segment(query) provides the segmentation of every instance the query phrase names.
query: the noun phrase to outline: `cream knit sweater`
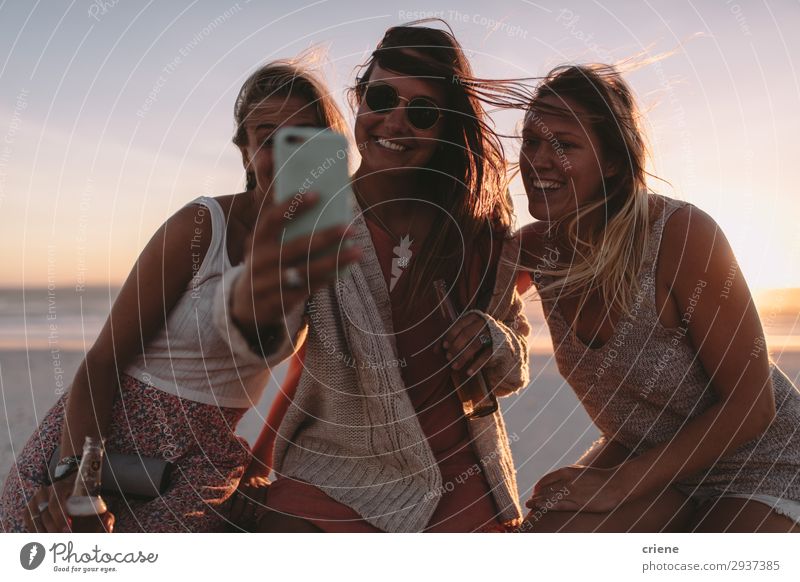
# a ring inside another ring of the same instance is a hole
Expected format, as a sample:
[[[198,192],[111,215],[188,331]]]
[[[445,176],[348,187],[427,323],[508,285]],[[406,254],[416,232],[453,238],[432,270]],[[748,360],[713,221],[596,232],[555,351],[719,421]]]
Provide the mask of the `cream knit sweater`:
[[[336,500],[354,509],[367,521],[387,532],[421,532],[430,521],[444,489],[440,472],[408,396],[397,363],[390,298],[366,224],[360,215],[355,222],[355,240],[365,251],[360,263],[347,268],[336,282],[315,293],[305,304],[285,317],[287,336],[266,361],[271,366],[291,355],[304,334],[307,342],[303,370],[293,403],[280,425],[275,450],[275,469],[278,474],[311,483]],[[494,293],[486,313],[477,311],[490,325],[494,354],[484,371],[497,396],[505,396],[527,385],[529,377],[527,343],[529,328],[515,284],[514,264],[518,264],[519,245],[513,240],[505,243],[497,274]],[[468,421],[474,444],[502,521],[513,523],[521,519],[515,471],[502,414]],[[224,275],[215,300],[214,320],[219,331],[229,344],[237,363],[263,362],[229,319],[228,302],[233,283],[244,267],[238,266]]]

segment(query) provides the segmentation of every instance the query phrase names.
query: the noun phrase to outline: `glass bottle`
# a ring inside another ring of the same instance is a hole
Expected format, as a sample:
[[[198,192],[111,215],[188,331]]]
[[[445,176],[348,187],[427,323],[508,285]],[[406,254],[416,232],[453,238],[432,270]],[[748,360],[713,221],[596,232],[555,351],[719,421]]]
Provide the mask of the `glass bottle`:
[[[71,522],[71,532],[105,532],[104,518],[109,509],[101,495],[101,477],[104,451],[102,439],[86,436],[78,474],[71,496],[66,500],[65,508]]]
[[[465,369],[451,370],[451,376],[458,395],[462,403],[464,413],[467,418],[476,418],[492,414],[498,410],[498,402],[488,385],[483,372],[479,370],[471,376],[467,374]],[[446,284],[444,280],[440,279],[434,282],[434,289],[436,293],[441,313],[447,323],[451,325],[458,319],[458,314],[448,293]]]

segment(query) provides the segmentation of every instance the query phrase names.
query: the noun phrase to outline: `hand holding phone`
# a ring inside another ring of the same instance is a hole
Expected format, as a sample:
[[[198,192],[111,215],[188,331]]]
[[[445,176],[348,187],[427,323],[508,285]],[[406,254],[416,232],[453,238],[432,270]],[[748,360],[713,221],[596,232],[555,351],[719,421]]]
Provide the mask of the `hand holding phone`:
[[[245,256],[246,273],[234,283],[231,314],[238,327],[251,342],[258,338],[260,328],[283,328],[283,316],[318,289],[330,283],[339,272],[361,258],[361,249],[351,244],[344,233],[353,220],[354,206],[348,171],[346,141],[343,137],[328,130],[313,128],[287,127],[276,132],[274,145],[275,203],[262,211],[253,233],[252,241],[246,245]]]

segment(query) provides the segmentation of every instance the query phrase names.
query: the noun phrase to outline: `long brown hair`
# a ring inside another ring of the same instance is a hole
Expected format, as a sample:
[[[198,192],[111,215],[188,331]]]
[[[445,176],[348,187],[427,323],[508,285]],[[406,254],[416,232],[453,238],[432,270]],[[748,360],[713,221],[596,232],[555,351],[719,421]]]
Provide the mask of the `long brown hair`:
[[[602,198],[551,224],[552,229],[566,234],[573,253],[568,264],[558,263],[558,267],[546,272],[556,280],[542,289],[541,294],[556,293],[566,297],[577,296],[579,300],[576,317],[592,292],[599,291],[608,310],[629,314],[636,294],[640,292],[639,272],[644,261],[649,228],[649,195],[646,183],[646,165],[647,150],[640,124],[640,114],[631,89],[613,66],[602,64],[561,66],[552,70],[538,87],[525,118],[542,113],[580,118],[581,122],[592,128],[599,140],[603,163],[613,165],[615,172],[604,180],[604,190]],[[586,215],[604,206],[604,219],[590,230],[579,233],[578,226]],[[579,105],[588,115],[576,112],[566,100]],[[554,97],[559,105],[551,105],[540,100],[544,97]]]
[[[411,265],[409,275],[415,283],[405,304],[412,305],[419,292],[428,292],[434,278],[444,275],[453,283],[458,275],[456,256],[461,248],[465,258],[471,256],[474,248],[492,252],[479,243],[501,244],[502,240],[491,241],[493,237],[505,238],[512,226],[513,211],[507,188],[507,174],[502,144],[488,122],[481,98],[483,93],[492,82],[476,78],[461,46],[451,32],[419,25],[432,20],[424,20],[390,28],[366,62],[360,68],[361,74],[350,91],[351,102],[356,110],[363,97],[374,65],[397,73],[416,76],[438,84],[445,89],[446,102],[443,106],[445,127],[437,151],[422,172],[421,181],[430,200],[452,217],[442,228],[431,233],[425,247],[425,258]]]

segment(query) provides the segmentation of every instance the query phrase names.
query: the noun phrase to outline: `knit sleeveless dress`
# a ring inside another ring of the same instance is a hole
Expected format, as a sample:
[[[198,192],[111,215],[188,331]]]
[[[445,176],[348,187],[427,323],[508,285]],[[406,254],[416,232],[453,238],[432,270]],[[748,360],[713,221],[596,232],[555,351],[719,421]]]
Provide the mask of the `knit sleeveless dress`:
[[[670,440],[691,419],[703,413],[718,401],[709,376],[699,360],[696,350],[685,339],[686,327],[667,329],[660,323],[656,306],[656,273],[658,253],[665,223],[673,213],[688,203],[658,196],[664,203],[663,212],[652,225],[647,243],[646,258],[639,275],[640,292],[635,296],[631,314],[620,319],[610,339],[598,349],[590,348],[578,338],[552,298],[543,298],[543,309],[550,332],[559,371],[569,383],[605,439],[612,439],[638,454]],[[687,495],[759,494],[800,501],[800,392],[780,369],[770,363],[777,414],[771,425],[761,436],[732,451],[709,468],[680,480],[675,484]],[[541,290],[551,279],[537,274],[533,283]]]

